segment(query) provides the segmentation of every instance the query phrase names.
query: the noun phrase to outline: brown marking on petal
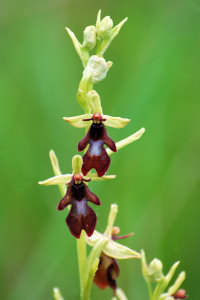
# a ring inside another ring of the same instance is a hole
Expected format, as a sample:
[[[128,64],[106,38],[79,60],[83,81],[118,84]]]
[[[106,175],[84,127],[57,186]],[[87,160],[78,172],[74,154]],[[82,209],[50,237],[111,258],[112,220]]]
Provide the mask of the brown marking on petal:
[[[79,152],[84,150],[88,144],[90,139],[89,132],[89,130],[87,133],[79,143],[78,146],[78,150]]]
[[[104,289],[108,286],[109,286],[115,291],[117,286],[116,282],[116,278],[118,278],[120,273],[120,270],[117,261],[113,258],[108,256],[103,253],[102,253],[100,257],[100,260],[97,272],[96,273],[94,278],[94,282],[99,288]]]
[[[60,201],[57,207],[58,210],[62,210],[68,206],[68,205],[72,203],[73,198],[72,193],[71,186],[69,186],[65,195]]]
[[[108,148],[110,148],[113,152],[117,152],[117,149],[115,144],[113,140],[108,136],[107,131],[104,125],[104,130],[103,132],[102,139],[104,143],[105,144],[106,144]]]

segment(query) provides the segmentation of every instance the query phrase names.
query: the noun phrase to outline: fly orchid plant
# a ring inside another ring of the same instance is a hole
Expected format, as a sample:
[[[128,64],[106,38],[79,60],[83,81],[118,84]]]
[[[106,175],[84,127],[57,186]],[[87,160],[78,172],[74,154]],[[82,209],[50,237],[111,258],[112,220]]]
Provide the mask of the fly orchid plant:
[[[91,289],[93,281],[101,290],[110,287],[113,291],[113,300],[126,300],[127,298],[123,290],[118,287],[116,281],[119,276],[120,272],[119,266],[116,260],[123,259],[141,259],[143,275],[147,283],[150,300],[167,300],[182,299],[187,297],[186,291],[178,289],[185,278],[185,272],[181,272],[174,284],[166,290],[179,263],[175,263],[165,277],[162,272],[162,263],[156,258],[147,266],[144,250],[140,253],[116,242],[119,240],[133,235],[132,233],[123,236],[119,236],[120,229],[114,226],[115,219],[118,211],[118,204],[112,204],[108,218],[107,226],[104,233],[96,231],[97,216],[93,210],[88,204],[88,202],[97,205],[101,205],[100,198],[89,190],[88,183],[92,180],[97,181],[114,179],[117,176],[105,174],[109,170],[110,160],[110,155],[140,138],[146,130],[143,128],[124,139],[115,143],[109,136],[107,132],[107,127],[122,128],[128,124],[130,120],[126,118],[116,117],[110,116],[103,113],[100,97],[96,90],[94,90],[94,85],[103,80],[106,76],[108,71],[112,65],[111,61],[106,62],[103,56],[113,40],[118,34],[124,24],[127,20],[127,18],[114,27],[112,19],[108,16],[101,19],[101,11],[99,11],[97,17],[96,25],[86,27],[83,33],[83,40],[82,45],[78,40],[73,32],[68,28],[66,29],[82,62],[84,69],[77,93],[77,100],[84,112],[85,113],[78,116],[63,117],[64,121],[77,128],[85,128],[85,135],[77,145],[78,152],[85,151],[83,157],[76,155],[72,157],[72,173],[62,174],[59,165],[58,160],[53,150],[50,151],[50,158],[53,170],[55,176],[43,181],[38,182],[42,185],[58,185],[62,197],[58,205],[57,209],[62,210],[67,207],[69,211],[66,219],[66,223],[72,235],[76,238],[79,268],[80,284],[80,300],[90,300]],[[53,289],[55,300],[65,300],[57,287]],[[88,255],[86,245],[90,246],[91,250]],[[96,172],[90,172],[93,168]]]

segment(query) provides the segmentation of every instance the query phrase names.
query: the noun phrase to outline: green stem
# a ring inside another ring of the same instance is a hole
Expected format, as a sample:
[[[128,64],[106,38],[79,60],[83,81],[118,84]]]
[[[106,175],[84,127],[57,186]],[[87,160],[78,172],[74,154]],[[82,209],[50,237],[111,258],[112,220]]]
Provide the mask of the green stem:
[[[148,290],[149,294],[149,299],[152,300],[153,300],[153,294],[151,285],[149,281],[147,281]]]
[[[83,229],[81,233],[80,239],[77,239],[77,250],[78,262],[79,268],[80,286],[80,291],[81,299],[83,299],[82,297],[84,284],[85,272],[86,263],[87,257],[86,245],[85,238],[85,232]]]

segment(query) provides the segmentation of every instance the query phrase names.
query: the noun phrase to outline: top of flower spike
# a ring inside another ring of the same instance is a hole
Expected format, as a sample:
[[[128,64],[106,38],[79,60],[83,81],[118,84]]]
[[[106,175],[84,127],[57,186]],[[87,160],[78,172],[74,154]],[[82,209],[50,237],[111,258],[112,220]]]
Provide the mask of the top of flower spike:
[[[99,10],[97,17],[96,25],[88,26],[84,29],[83,41],[82,45],[78,40],[75,35],[69,28],[65,28],[71,39],[74,45],[76,51],[82,61],[84,67],[86,66],[89,58],[89,51],[94,50],[95,46],[97,46],[96,49],[96,54],[102,56],[106,51],[111,43],[118,34],[124,24],[127,20],[129,18],[126,18],[119,23],[119,24],[114,27],[113,28],[113,23],[112,19],[108,16],[104,17],[101,21],[101,10]]]

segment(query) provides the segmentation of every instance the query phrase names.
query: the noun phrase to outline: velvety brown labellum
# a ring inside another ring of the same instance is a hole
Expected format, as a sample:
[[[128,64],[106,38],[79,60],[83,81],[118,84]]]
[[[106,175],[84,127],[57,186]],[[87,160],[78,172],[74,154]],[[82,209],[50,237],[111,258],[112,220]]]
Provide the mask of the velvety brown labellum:
[[[116,152],[117,151],[115,143],[112,140],[108,135],[105,127],[101,120],[98,124],[93,122],[84,138],[79,142],[78,147],[78,151],[83,151],[89,143],[89,147],[83,158],[82,172],[85,176],[93,167],[96,171],[98,176],[100,177],[104,175],[108,169],[110,164],[110,158],[107,153],[104,147],[104,144],[114,152]]]
[[[81,230],[85,230],[87,235],[90,236],[92,235],[96,227],[97,218],[95,212],[88,206],[87,202],[89,201],[97,205],[101,205],[100,201],[96,195],[91,192],[85,183],[81,180],[79,184],[75,183],[74,176],[67,189],[66,195],[62,198],[58,205],[58,210],[62,210],[70,204],[71,204],[71,208],[67,217],[66,222],[68,226],[71,233],[77,238],[80,238]]]
[[[94,282],[99,288],[104,289],[108,286],[112,288],[115,292],[117,287],[116,280],[119,276],[120,272],[119,266],[117,262],[114,258],[108,256],[103,253],[102,253],[100,257],[100,260],[97,272],[96,273],[94,278]]]

